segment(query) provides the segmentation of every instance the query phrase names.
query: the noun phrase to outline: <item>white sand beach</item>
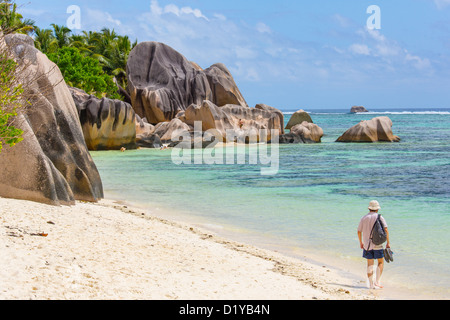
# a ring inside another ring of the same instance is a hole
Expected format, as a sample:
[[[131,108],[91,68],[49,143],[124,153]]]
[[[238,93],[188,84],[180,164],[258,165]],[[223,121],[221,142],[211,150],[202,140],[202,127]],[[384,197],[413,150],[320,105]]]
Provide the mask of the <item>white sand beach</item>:
[[[0,299],[9,300],[27,299],[42,300],[77,300],[81,299],[110,300],[175,300],[289,300],[318,299],[323,300],[380,299],[379,293],[364,288],[364,284],[355,284],[355,280],[343,277],[330,268],[305,262],[270,251],[230,241],[191,226],[154,217],[151,213],[119,203],[105,200],[97,204],[79,202],[73,207],[55,207],[32,202],[0,198]]]

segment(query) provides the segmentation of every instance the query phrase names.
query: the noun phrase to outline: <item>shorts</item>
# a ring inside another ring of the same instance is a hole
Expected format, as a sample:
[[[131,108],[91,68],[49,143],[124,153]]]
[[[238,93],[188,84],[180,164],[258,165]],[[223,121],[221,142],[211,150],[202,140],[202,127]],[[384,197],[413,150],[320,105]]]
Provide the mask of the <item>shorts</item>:
[[[364,250],[363,255],[363,257],[369,260],[380,259],[384,258],[384,250],[372,250],[368,251]]]

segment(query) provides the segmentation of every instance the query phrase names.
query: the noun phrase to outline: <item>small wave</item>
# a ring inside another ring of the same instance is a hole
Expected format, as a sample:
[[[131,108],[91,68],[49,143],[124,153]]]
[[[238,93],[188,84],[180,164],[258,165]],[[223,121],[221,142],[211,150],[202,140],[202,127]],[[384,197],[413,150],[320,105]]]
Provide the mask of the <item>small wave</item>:
[[[363,113],[364,114],[383,114],[402,115],[450,115],[450,111],[379,111],[381,112],[371,111],[373,112]]]
[[[389,115],[387,114],[396,115],[450,115],[450,111],[373,111],[362,113],[354,113],[338,111],[334,112],[330,112],[312,111],[311,112],[307,111],[306,112],[312,115],[343,115],[347,114],[358,115],[377,115],[384,114]],[[283,112],[283,114],[287,116],[292,115],[296,112]]]
[[[347,114],[349,113],[347,112],[337,111],[333,112],[327,111],[309,111],[305,110],[306,113],[313,115],[337,115],[342,114],[340,115]],[[296,112],[294,112],[288,111],[290,112],[282,112],[285,116],[292,115]]]

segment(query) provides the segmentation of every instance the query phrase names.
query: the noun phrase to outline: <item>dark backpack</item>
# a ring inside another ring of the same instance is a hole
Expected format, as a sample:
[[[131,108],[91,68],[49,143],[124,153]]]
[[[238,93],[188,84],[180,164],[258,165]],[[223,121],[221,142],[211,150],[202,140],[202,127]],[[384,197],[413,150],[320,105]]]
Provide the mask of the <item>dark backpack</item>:
[[[381,220],[381,215],[378,215],[378,217],[373,227],[370,238],[373,244],[377,245],[381,245],[385,243],[387,240],[387,234]]]

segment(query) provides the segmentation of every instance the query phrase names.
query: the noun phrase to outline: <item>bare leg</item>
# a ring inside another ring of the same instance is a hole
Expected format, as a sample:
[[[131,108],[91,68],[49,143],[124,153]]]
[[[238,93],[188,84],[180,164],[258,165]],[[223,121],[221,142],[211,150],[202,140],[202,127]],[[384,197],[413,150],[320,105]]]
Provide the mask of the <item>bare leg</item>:
[[[380,259],[378,259],[378,263],[376,276],[376,280],[375,285],[380,288],[384,288],[383,287],[381,284],[381,278],[384,268],[384,258]]]
[[[373,276],[374,260],[369,260],[371,259],[367,260],[368,264],[367,269],[367,273],[369,281],[369,287],[370,289],[374,289],[375,287],[374,288]]]

